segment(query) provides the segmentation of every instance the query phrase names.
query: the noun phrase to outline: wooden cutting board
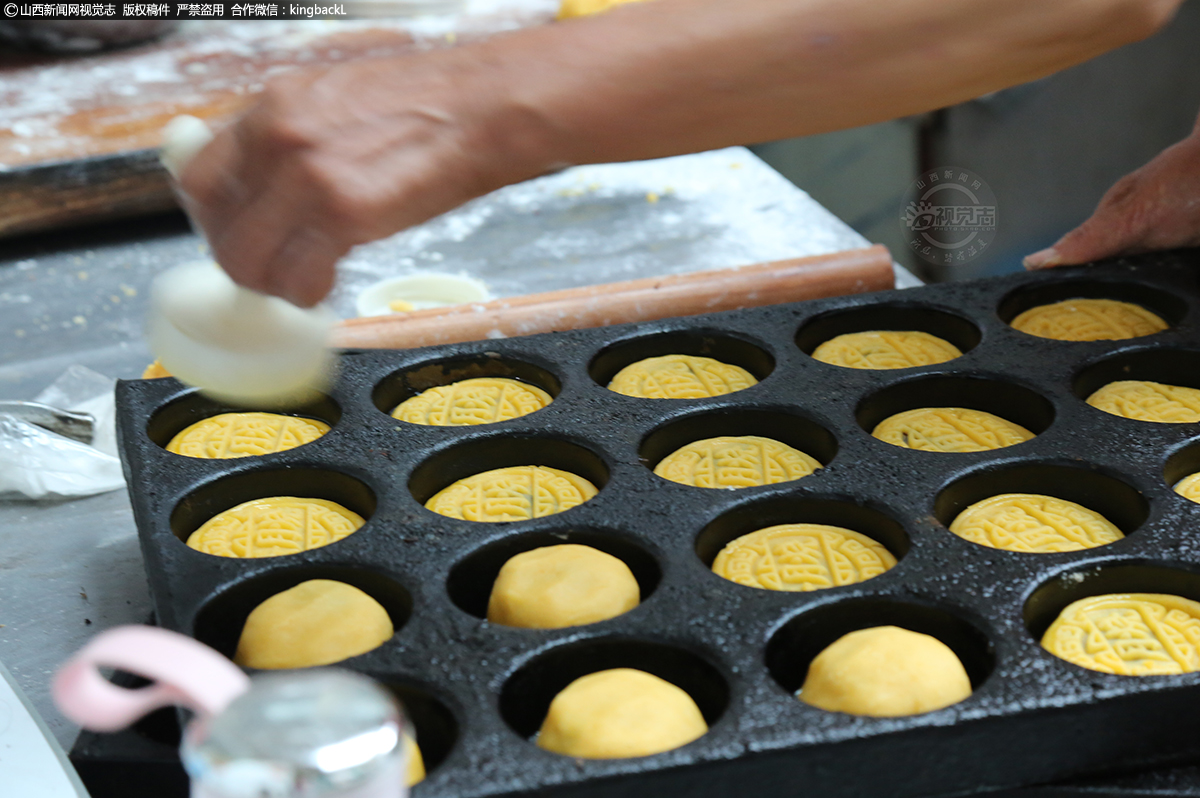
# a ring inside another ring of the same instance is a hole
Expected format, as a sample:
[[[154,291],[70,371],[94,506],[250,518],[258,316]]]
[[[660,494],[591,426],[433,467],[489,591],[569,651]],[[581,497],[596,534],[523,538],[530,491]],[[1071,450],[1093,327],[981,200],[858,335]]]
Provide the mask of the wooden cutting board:
[[[535,14],[524,20],[509,14],[507,19],[467,20],[464,33],[416,38],[402,21],[262,22],[186,22],[160,41],[88,56],[55,56],[0,50],[0,237],[166,209],[175,205],[165,174],[154,155],[164,123],[182,112],[220,124],[246,107],[271,77],[301,67],[405,54],[420,48],[446,45],[500,28],[540,21]]]

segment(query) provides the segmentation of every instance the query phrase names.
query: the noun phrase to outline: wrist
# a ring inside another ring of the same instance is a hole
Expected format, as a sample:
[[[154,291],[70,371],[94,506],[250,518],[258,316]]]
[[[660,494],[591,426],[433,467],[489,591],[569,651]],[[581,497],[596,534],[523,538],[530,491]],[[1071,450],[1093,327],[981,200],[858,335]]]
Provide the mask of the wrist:
[[[555,171],[569,165],[564,158],[565,150],[557,139],[557,132],[545,108],[527,96],[522,75],[528,55],[519,53],[513,58],[503,36],[455,51],[463,56],[459,67],[456,117],[461,119],[462,150],[468,155],[476,175],[480,194]]]

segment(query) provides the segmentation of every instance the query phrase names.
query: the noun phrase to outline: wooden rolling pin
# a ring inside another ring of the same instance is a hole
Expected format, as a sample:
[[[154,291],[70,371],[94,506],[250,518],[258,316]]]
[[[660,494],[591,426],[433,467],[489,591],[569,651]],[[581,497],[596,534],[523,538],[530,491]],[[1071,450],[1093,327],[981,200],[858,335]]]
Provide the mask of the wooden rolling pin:
[[[354,319],[341,322],[334,336],[334,346],[350,349],[407,348],[614,325],[887,289],[894,286],[892,259],[887,247],[876,245],[869,248],[725,269],[632,280],[401,314]]]

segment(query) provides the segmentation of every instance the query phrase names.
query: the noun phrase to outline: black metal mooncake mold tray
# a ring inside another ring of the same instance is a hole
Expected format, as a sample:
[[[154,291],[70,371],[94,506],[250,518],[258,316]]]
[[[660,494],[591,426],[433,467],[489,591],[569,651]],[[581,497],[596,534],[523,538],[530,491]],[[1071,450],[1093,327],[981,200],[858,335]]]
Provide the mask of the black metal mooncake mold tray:
[[[1086,671],[1040,649],[1039,636],[1068,602],[1102,592],[1164,592],[1200,599],[1200,507],[1173,493],[1171,483],[1200,468],[1200,424],[1152,424],[1113,417],[1085,404],[1086,395],[1115,379],[1144,379],[1200,387],[1200,252],[1186,250],[1094,266],[571,332],[409,350],[344,353],[337,385],[304,412],[332,423],[329,434],[299,449],[255,458],[206,462],[167,453],[163,445],[187,424],[226,410],[171,380],[121,382],[117,392],[121,447],[158,622],[231,654],[248,611],[271,595],[312,577],[340,579],[368,591],[389,611],[398,632],[380,648],[341,663],[390,685],[407,702],[430,770],[416,796],[660,796],[670,791],[720,797],[746,789],[784,794],[917,796],[993,790],[1200,757],[1200,674],[1135,678]],[[935,635],[956,651],[972,679],[974,694],[958,705],[918,716],[879,719],[824,712],[794,698],[813,656],[843,633],[887,623]],[[531,741],[554,694],[582,674],[623,665],[652,672],[689,691],[711,725],[708,734],[681,749],[643,758],[589,762],[542,751]],[[626,560],[641,585],[643,604],[623,616],[592,625],[554,631],[491,626],[482,617],[492,579],[508,556],[561,541],[587,543]],[[845,525],[883,542],[900,562],[868,582],[802,594],[755,590],[716,577],[708,566],[725,542],[755,529],[787,521]],[[286,557],[251,560],[217,558],[187,548],[183,541],[209,517],[244,501],[275,494],[336,500],[369,519],[362,529],[336,544]],[[1109,546],[1071,554],[1021,554],[976,546],[946,529],[960,509],[1002,492],[1045,492],[1104,513],[1128,536]],[[562,514],[523,522],[483,525],[425,511],[423,502],[456,479],[493,468],[530,463],[570,470],[600,487],[597,497]],[[823,469],[797,482],[734,491],[701,489],[667,482],[651,473],[656,460],[692,439],[741,434],[767,434],[821,460]],[[479,427],[435,428],[400,423],[385,412],[421,389],[472,376],[512,376],[536,384],[555,398],[549,407],[522,418]],[[956,405],[995,412],[1038,433],[1032,441],[988,453],[944,454],[900,449],[870,437],[875,422],[915,407]],[[1006,321],[1028,307],[1079,295],[1135,301],[1165,318],[1171,329],[1135,340],[1077,343],[1035,338],[1011,329]],[[704,355],[741,366],[760,379],[758,386],[722,397],[686,401],[633,399],[604,388],[617,369],[642,358],[673,353]],[[920,329],[955,343],[965,354],[942,365],[892,371],[858,371],[816,362],[808,354],[821,342],[841,333],[874,329]]]

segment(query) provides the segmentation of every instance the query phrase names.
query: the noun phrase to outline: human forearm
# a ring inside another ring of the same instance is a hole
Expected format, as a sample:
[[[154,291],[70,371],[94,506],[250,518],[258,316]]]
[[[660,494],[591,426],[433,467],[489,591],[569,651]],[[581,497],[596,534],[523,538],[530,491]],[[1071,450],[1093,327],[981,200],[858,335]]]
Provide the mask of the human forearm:
[[[933,109],[1052,72],[1153,32],[1182,0],[685,0],[658,0],[617,9],[607,15],[519,31],[470,45],[390,60],[356,62],[279,80],[241,121],[219,135],[182,175],[182,186],[222,265],[242,285],[311,305],[327,293],[334,279],[333,264],[351,247],[419,223],[484,193],[568,164],[642,159],[838,129]]]
[[[503,70],[503,82],[513,104],[540,116],[542,131],[530,140],[548,164],[636,159],[809,134],[862,125],[938,108],[1043,76],[1150,34],[1170,17],[1179,1],[1091,0],[991,2],[987,0],[914,0],[886,3],[874,0],[662,0],[620,8],[609,14],[521,32],[488,42],[489,58]]]

